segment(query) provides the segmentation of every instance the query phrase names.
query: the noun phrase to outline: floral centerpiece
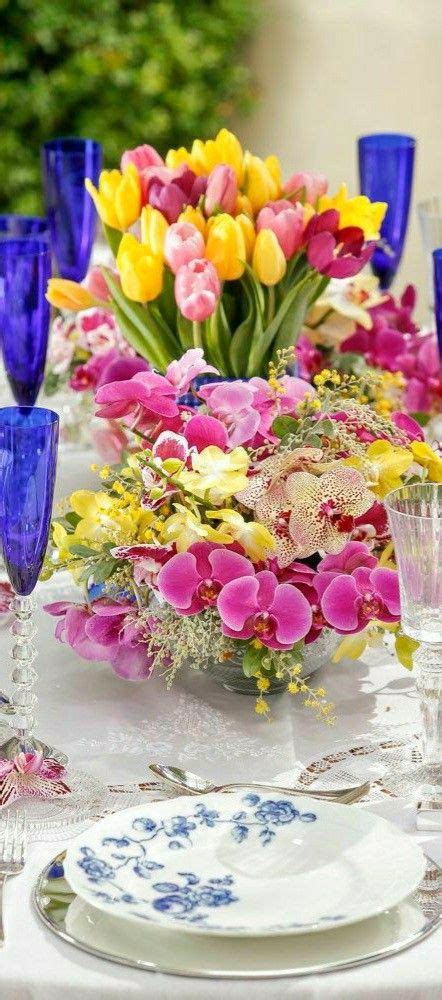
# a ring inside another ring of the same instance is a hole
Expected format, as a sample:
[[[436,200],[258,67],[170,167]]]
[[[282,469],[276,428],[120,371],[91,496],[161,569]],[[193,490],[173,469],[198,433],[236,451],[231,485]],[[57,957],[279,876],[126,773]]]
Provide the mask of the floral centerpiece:
[[[316,377],[316,389],[285,373],[294,349],[280,353],[267,378],[209,383],[193,391],[200,403],[198,411],[181,402],[196,376],[214,369],[205,362],[201,349],[190,349],[180,361],[171,361],[164,375],[149,370],[99,387],[95,393],[100,417],[125,421],[137,441],[119,466],[101,468],[98,491],[74,491],[54,523],[45,573],[67,568],[85,593],[81,603],[56,602],[46,609],[59,619],[55,634],[87,660],[108,661],[119,676],[141,680],[160,670],[171,678],[185,663],[204,670],[210,660],[233,663],[237,670],[256,680],[258,712],[269,711],[265,695],[274,680],[284,678],[291,693],[300,692],[321,717],[332,718],[323,688],[310,687],[301,676],[303,656],[327,628],[342,638],[336,655],[360,655],[367,643],[376,642],[386,632],[394,631],[397,654],[409,666],[414,644],[401,634],[398,581],[383,501],[384,494],[403,483],[424,479],[442,481],[442,460],[423,442],[420,427],[402,412],[383,417],[368,403],[365,380],[327,371]]]
[[[140,356],[162,373],[190,347],[203,348],[207,361],[226,377],[248,377],[266,374],[269,360],[275,361],[277,354],[295,343],[307,311],[331,280],[356,275],[371,257],[386,208],[385,203],[372,203],[364,195],[349,199],[344,185],[334,197],[328,196],[326,177],[298,172],[283,183],[278,157],[271,155],[264,160],[242,148],[237,137],[223,128],[213,140],[194,142],[191,149],[170,149],[164,161],[153,147],[144,145],[123,153],[120,169],[102,171],[97,189],[90,181],[85,182],[104,225],[105,234],[116,257],[116,273],[105,267],[103,273],[110,295],[110,306],[124,336]],[[48,296],[53,305],[75,309],[96,304],[96,297],[74,282],[52,279]]]
[[[432,417],[442,412],[442,369],[437,340],[435,332],[420,329],[413,316],[417,296],[412,285],[407,286],[399,300],[380,291],[378,279],[365,273],[339,282],[332,280],[327,288],[310,310],[297,345],[297,353],[302,376],[309,379],[325,368],[335,368],[358,376],[371,369],[382,376],[372,382],[372,399],[378,412],[387,414],[396,409],[404,409],[424,424]]]

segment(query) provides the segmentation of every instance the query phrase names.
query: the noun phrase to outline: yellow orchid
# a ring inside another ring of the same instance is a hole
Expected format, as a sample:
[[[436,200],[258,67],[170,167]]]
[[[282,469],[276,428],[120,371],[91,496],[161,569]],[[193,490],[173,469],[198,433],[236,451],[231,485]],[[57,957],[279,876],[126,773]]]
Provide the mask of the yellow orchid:
[[[141,511],[132,510],[122,505],[119,499],[111,497],[103,491],[95,491],[81,490],[73,493],[70,500],[72,510],[79,515],[80,519],[71,538],[75,541],[98,541],[111,540],[117,542],[129,542],[135,537]]]
[[[429,480],[436,483],[442,483],[442,460],[438,454],[425,442],[421,441],[413,441],[411,445],[414,460],[427,471]]]
[[[276,157],[270,157],[265,161],[247,151],[244,157],[245,176],[244,181],[244,192],[248,197],[255,215],[269,201],[278,199],[282,189],[278,178],[280,174],[279,162]]]
[[[319,200],[319,212],[323,212],[329,209],[336,209],[340,214],[340,229],[355,226],[359,227],[363,230],[366,240],[375,240],[379,238],[381,225],[385,216],[388,205],[384,202],[372,202],[364,194],[349,199],[346,185],[342,184],[335,196],[322,195]]]
[[[253,521],[245,521],[240,513],[232,509],[207,511],[207,517],[221,521],[227,526],[233,539],[239,543],[253,562],[259,562],[265,560],[276,548],[276,542],[268,529],[263,525]]]
[[[197,513],[192,512],[181,504],[175,503],[175,511],[164,523],[161,533],[161,541],[166,544],[173,541],[178,552],[186,551],[194,542],[206,540],[221,544],[230,544],[233,540],[231,535],[227,529],[215,529],[211,525],[202,522]]]
[[[164,256],[164,242],[169,226],[165,216],[158,210],[149,205],[143,207],[141,214],[141,242],[148,245],[154,255],[163,258]]]
[[[117,229],[124,230],[128,229],[139,217],[141,209],[141,186],[138,172],[134,164],[130,163],[122,174],[118,169],[101,171],[98,190],[88,178],[85,182],[86,188],[93,200],[98,213],[102,221],[109,226]]]
[[[285,257],[275,233],[269,229],[262,229],[257,235],[254,247],[252,263],[254,273],[260,282],[267,286],[272,286],[277,284],[285,275],[287,266]]]
[[[338,663],[345,657],[354,660],[359,659],[364,652],[366,648],[377,648],[383,645],[384,635],[385,632],[396,632],[399,627],[399,623],[387,623],[374,620],[358,633],[346,635],[339,644],[331,658],[333,663]]]
[[[247,255],[246,244],[241,224],[227,213],[221,213],[210,218],[207,228],[208,232],[205,255],[214,265],[221,280],[235,280],[241,277],[244,272]]]
[[[87,309],[97,304],[97,300],[92,296],[88,290],[78,283],[67,279],[57,278],[51,278],[48,282],[46,293],[46,299],[55,307],[62,310],[68,310],[74,312]]]
[[[386,494],[402,485],[402,476],[409,468],[413,461],[413,455],[409,450],[392,444],[384,440],[378,440],[370,444],[364,457],[354,457],[345,459],[345,464],[352,466],[362,472],[370,489],[379,497],[384,498]]]
[[[72,538],[72,534],[69,534],[63,526],[59,522],[55,521],[52,526],[52,537],[53,545],[57,548],[59,561],[65,561],[70,558],[71,555],[69,542]]]
[[[117,256],[117,265],[120,275],[122,289],[126,296],[134,301],[144,303],[154,300],[161,293],[163,285],[163,261],[161,256],[155,255],[149,246],[139,242],[132,234],[126,233],[120,243]]]
[[[230,453],[226,453],[212,444],[199,453],[194,454],[192,458],[192,470],[184,470],[178,477],[179,481],[196,495],[203,498],[207,495],[213,503],[220,503],[227,497],[232,496],[241,490],[246,488],[247,482],[247,471],[251,460],[243,447],[236,447]]]

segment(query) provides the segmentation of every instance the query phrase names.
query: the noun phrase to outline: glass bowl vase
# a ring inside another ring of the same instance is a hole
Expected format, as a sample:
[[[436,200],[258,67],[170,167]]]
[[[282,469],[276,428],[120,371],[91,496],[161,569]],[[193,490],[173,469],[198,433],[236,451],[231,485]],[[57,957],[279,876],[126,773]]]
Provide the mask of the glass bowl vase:
[[[238,655],[228,660],[220,661],[212,659],[208,662],[205,672],[217,683],[229,691],[241,694],[257,696],[256,677],[246,677],[242,669],[241,657]],[[306,678],[310,676],[330,662],[331,657],[342,638],[331,630],[324,630],[319,638],[314,642],[306,646],[303,659],[301,677]],[[266,696],[281,693],[287,689],[287,678],[271,680],[270,688],[266,692]]]

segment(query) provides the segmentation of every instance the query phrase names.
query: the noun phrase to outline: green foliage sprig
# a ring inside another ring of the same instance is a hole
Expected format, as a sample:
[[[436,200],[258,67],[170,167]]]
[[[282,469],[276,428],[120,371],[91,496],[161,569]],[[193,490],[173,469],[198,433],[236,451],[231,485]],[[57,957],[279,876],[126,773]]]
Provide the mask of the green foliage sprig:
[[[0,115],[3,129],[0,147],[1,194],[0,209],[33,213],[41,208],[39,147],[42,142],[57,135],[91,136],[104,144],[105,162],[112,166],[119,163],[121,151],[146,141],[164,153],[169,147],[190,144],[195,135],[210,136],[228,122],[234,112],[249,110],[254,96],[250,73],[243,61],[244,44],[256,22],[257,0],[98,0],[78,0],[73,4],[59,0],[0,0],[1,35],[0,42]]]

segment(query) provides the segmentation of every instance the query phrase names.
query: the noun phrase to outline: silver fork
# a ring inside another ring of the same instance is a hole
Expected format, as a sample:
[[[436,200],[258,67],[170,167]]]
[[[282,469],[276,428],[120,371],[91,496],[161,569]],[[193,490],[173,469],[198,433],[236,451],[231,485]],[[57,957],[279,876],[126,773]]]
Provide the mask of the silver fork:
[[[5,822],[0,831],[0,945],[4,944],[4,932],[2,912],[2,903],[3,887],[8,877],[19,874],[23,870],[25,862],[26,821],[24,813],[16,812],[14,817],[8,809]]]

